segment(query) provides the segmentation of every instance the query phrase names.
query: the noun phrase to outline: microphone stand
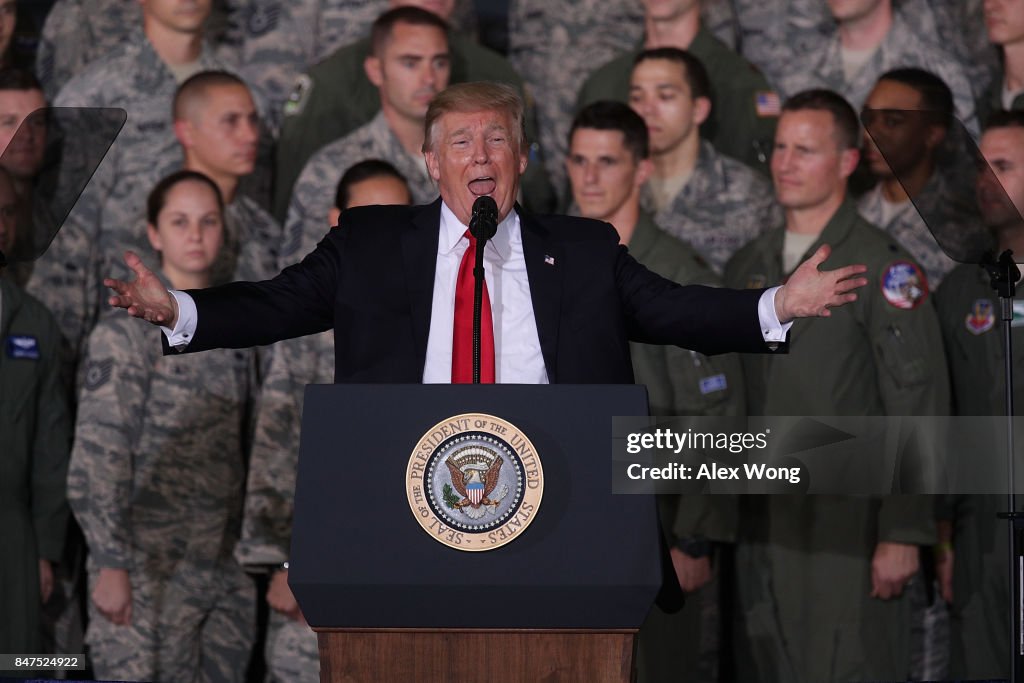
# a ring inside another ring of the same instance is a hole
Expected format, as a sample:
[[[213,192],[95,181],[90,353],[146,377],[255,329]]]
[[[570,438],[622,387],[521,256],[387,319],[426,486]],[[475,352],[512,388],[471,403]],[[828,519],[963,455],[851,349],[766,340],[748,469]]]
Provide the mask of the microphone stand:
[[[475,263],[473,271],[474,279],[473,329],[472,334],[472,384],[480,384],[480,364],[481,328],[483,287],[485,283],[485,276],[483,262],[484,247],[487,241],[488,237],[476,237]]]
[[[1022,275],[1015,263],[1010,250],[1004,250],[996,261],[990,253],[982,264],[990,276],[992,289],[996,292],[1000,302],[1000,312],[1003,330],[1006,421],[1006,441],[1009,488],[1007,496],[1008,511],[997,516],[1008,521],[1008,536],[1010,597],[1010,683],[1017,683],[1024,674],[1024,606],[1021,601],[1024,578],[1024,558],[1021,554],[1022,546],[1019,536],[1024,524],[1024,514],[1017,512],[1015,498],[1013,362],[1012,327],[1013,311],[1012,304],[1015,293],[1015,285]]]
[[[495,201],[487,195],[476,198],[473,206],[469,229],[476,241],[475,261],[473,270],[474,278],[474,292],[472,346],[472,384],[480,384],[480,360],[481,328],[483,288],[485,283],[484,262],[484,249],[487,242],[496,233],[498,209]]]

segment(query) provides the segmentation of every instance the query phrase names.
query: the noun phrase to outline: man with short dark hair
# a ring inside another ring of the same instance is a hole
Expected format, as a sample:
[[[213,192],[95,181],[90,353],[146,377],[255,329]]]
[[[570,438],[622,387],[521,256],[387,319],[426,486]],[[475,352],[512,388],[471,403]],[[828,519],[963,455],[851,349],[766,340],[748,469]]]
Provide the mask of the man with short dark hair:
[[[450,56],[445,23],[436,14],[414,7],[399,7],[384,14],[375,22],[372,34],[373,53],[365,62],[366,75],[380,94],[381,109],[370,122],[347,135],[327,144],[310,157],[295,184],[285,223],[285,240],[280,252],[281,266],[290,265],[309,253],[325,234],[324,220],[332,204],[332,195],[343,170],[362,160],[373,158],[383,159],[396,166],[407,179],[415,201],[425,203],[437,198],[437,189],[422,160],[424,120],[430,100],[448,85],[450,70]]]
[[[653,272],[681,284],[721,285],[719,278],[692,246],[662,230],[641,207],[641,189],[651,170],[647,129],[643,119],[622,102],[598,101],[583,108],[572,123],[566,165],[576,206],[583,217],[610,222],[633,256]],[[659,512],[679,586],[689,594],[681,614],[670,616],[655,606],[641,630],[638,645],[638,676],[640,681],[663,681],[687,670],[691,681],[717,681],[719,606],[717,568],[712,562],[715,543],[735,540],[735,501],[728,496],[659,496]],[[740,363],[736,355],[707,356],[677,347],[630,343],[630,351],[637,383],[646,384],[652,416],[744,415],[745,398]]]
[[[930,285],[936,289],[943,278],[956,264],[942,250],[932,233],[936,229],[950,238],[956,222],[947,206],[952,204],[953,194],[949,181],[937,167],[937,158],[953,119],[953,99],[951,91],[938,76],[918,68],[901,68],[884,73],[868,97],[862,110],[862,119],[868,134],[864,145],[867,164],[878,183],[858,200],[858,210],[865,219],[889,233],[924,267]]]
[[[371,82],[364,67],[365,62],[377,55],[371,35],[335,51],[297,79],[291,95],[285,106],[278,153],[274,213],[281,220],[285,220],[294,186],[307,161],[322,147],[348,134],[372,120],[381,108],[381,98],[375,83]],[[504,58],[456,31],[447,30],[447,38],[451,67],[450,82],[495,81],[512,85],[525,97],[525,91],[521,77]],[[524,187],[526,205],[547,209],[552,194],[539,162]],[[388,0],[387,5],[391,10],[407,5],[431,12],[447,25],[453,18],[456,0]],[[534,150],[532,162],[539,159],[539,147]]]
[[[650,134],[653,169],[644,191],[644,207],[654,215],[655,223],[675,237],[690,243],[718,274],[737,250],[767,228],[782,222],[781,212],[773,198],[769,182],[761,175],[744,164],[719,152],[711,142],[700,137],[699,127],[713,113],[712,86],[702,63],[692,54],[676,48],[665,47],[646,50],[637,55],[630,80],[629,103],[645,120]]]
[[[645,32],[643,44],[595,70],[579,90],[578,107],[599,99],[615,99],[626,101],[630,94],[630,79],[636,57],[643,49],[672,48],[688,51],[704,65],[713,94],[713,106],[700,127],[701,136],[712,142],[719,151],[756,168],[764,171],[778,113],[779,99],[760,72],[752,65],[717,39],[702,25],[699,0],[672,0],[668,1],[642,0],[645,12]]]
[[[215,282],[268,279],[278,272],[278,254],[283,230],[267,211],[251,198],[239,192],[239,183],[255,171],[260,135],[259,114],[248,86],[237,76],[223,71],[205,71],[192,76],[179,87],[173,102],[174,130],[184,154],[184,168],[205,174],[217,184],[225,204],[225,241],[212,276]]]
[[[830,244],[840,259],[867,263],[868,288],[855,304],[836,311],[829,321],[809,321],[793,339],[786,358],[743,356],[749,412],[756,415],[943,415],[949,410],[949,390],[942,347],[935,342],[938,326],[923,271],[889,236],[862,220],[847,195],[847,180],[857,165],[860,126],[853,108],[834,91],[815,90],[797,94],[783,105],[771,165],[777,197],[785,212],[785,227],[766,232],[738,252],[726,267],[727,285],[761,287],[785,281],[793,267],[822,244]],[[743,500],[737,553],[737,598],[741,620],[737,658],[739,680],[838,681],[904,679],[909,671],[909,602],[900,594],[918,569],[918,546],[934,543],[935,533],[931,501],[910,496],[846,497],[817,495],[748,497]]]

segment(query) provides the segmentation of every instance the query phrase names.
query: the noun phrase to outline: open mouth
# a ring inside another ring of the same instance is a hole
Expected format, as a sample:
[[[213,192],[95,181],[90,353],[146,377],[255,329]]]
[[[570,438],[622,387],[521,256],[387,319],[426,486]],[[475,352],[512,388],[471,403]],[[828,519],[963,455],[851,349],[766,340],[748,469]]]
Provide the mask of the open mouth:
[[[488,195],[494,192],[496,188],[496,182],[491,176],[485,176],[471,180],[468,184],[469,189],[474,195],[479,196]]]

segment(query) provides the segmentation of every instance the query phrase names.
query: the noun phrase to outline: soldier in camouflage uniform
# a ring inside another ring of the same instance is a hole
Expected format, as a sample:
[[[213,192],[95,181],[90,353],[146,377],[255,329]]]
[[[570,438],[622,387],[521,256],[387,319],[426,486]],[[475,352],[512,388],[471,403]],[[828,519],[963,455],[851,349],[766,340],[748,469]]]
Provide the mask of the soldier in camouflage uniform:
[[[948,411],[949,390],[937,321],[920,267],[889,237],[860,218],[846,194],[846,180],[857,165],[859,123],[853,109],[834,92],[812,91],[795,96],[783,106],[772,159],[773,178],[780,204],[786,209],[786,226],[760,236],[737,253],[726,267],[727,285],[757,287],[781,283],[804,257],[827,243],[836,262],[866,264],[868,283],[855,303],[834,312],[828,321],[803,321],[791,330],[788,356],[743,357],[749,411],[756,415],[942,415]],[[910,606],[903,589],[918,569],[918,546],[935,542],[932,500],[916,497],[774,496],[744,497],[737,550],[737,680],[803,682],[905,679],[909,670]]]
[[[278,343],[262,387],[253,440],[241,539],[234,554],[247,569],[272,569],[267,598],[272,610],[268,627],[265,656],[271,681],[279,683],[319,683],[318,639],[305,622],[287,583],[289,550],[302,404],[305,386],[312,383],[332,383],[334,376],[334,332],[325,332]],[[409,204],[411,199],[408,188],[398,172],[376,159],[357,164],[346,172],[339,184],[337,195],[342,200],[332,211],[325,225],[337,225],[337,210],[368,204]]]
[[[57,0],[48,13],[43,27],[36,55],[36,73],[43,85],[47,98],[52,101],[67,82],[98,58],[105,56],[130,39],[132,28],[139,25],[142,12],[139,3],[120,0]]]
[[[366,62],[381,96],[381,110],[368,124],[320,149],[310,158],[296,183],[285,224],[285,240],[280,256],[286,261],[293,261],[310,252],[325,234],[324,219],[330,209],[332,196],[343,170],[362,160],[376,158],[392,163],[409,182],[415,203],[428,203],[438,196],[437,187],[429,176],[421,152],[423,140],[423,123],[430,97],[447,86],[449,74],[448,47],[442,21],[434,15],[416,8],[398,8],[385,15],[378,26],[394,17],[391,39],[385,42],[381,53]],[[400,61],[416,54],[418,61],[416,78],[402,77]],[[404,15],[417,23],[398,21]]]
[[[100,284],[99,273],[124,273],[120,248],[127,244],[142,244],[145,237],[137,232],[147,193],[160,178],[181,166],[182,156],[172,129],[171,103],[179,82],[196,71],[223,68],[202,39],[202,16],[167,17],[169,0],[154,0],[143,6],[143,28],[134,30],[128,42],[114,53],[98,59],[66,85],[53,105],[60,107],[120,107],[128,111],[128,121],[87,186],[47,253],[36,264],[27,287],[53,311],[75,358],[81,354],[81,348],[107,297]],[[167,64],[158,53],[170,49],[169,43],[180,41],[183,34],[190,38],[188,54],[181,64]],[[168,26],[181,21],[174,33]]]
[[[1010,604],[1006,523],[995,516],[1008,508],[1006,495],[955,495],[949,507],[948,528],[937,551],[945,555],[946,572],[939,574],[945,580],[944,597],[951,602],[951,677],[967,679],[1009,679],[1010,623],[1006,605]],[[1005,416],[1004,327],[999,312],[999,300],[985,271],[974,264],[963,264],[952,270],[935,296],[949,361],[957,415],[982,416]],[[989,121],[978,146],[1003,191],[997,193],[989,185],[991,175],[979,189],[983,219],[997,241],[998,253],[1010,248],[1015,256],[1024,253],[1024,223],[1020,220],[1024,205],[1024,183],[1017,169],[1024,165],[1024,113],[1018,111],[995,114]],[[1019,398],[1024,390],[1024,373],[1019,371],[1024,354],[1024,333],[1019,324],[1019,304],[1015,299],[1011,330],[1014,358],[1014,392]],[[1015,404],[1015,415],[1021,415],[1020,402]],[[991,448],[1003,448],[1003,443],[992,443]],[[964,448],[978,448],[980,444],[970,443]],[[1001,192],[1014,206],[1006,205]]]
[[[708,117],[701,123],[701,135],[713,143],[717,150],[762,171],[767,171],[766,164],[778,111],[779,99],[756,68],[727,47],[706,29],[702,27],[697,0],[677,0],[669,5],[656,5],[647,11],[647,22],[658,29],[658,34],[645,35],[641,42],[593,72],[579,91],[578,104],[582,106],[600,99],[627,101],[630,95],[630,79],[634,63],[643,48],[674,48],[687,51],[700,61],[707,73],[713,98],[713,106]]]
[[[920,69],[904,68],[884,73],[864,104],[862,118],[869,134],[865,140],[865,157],[872,174],[878,179],[877,185],[858,199],[858,211],[868,221],[886,231],[924,267],[930,287],[936,288],[956,263],[943,252],[931,231],[946,228],[945,233],[958,223],[952,216],[940,225],[935,221],[950,211],[944,207],[953,203],[953,193],[937,167],[936,157],[946,137],[953,114],[953,95],[939,77]],[[933,225],[926,223],[918,206]]]
[[[510,0],[508,22],[510,60],[525,81],[536,108],[539,148],[542,152],[560,205],[568,204],[568,183],[563,164],[568,131],[575,109],[575,96],[580,86],[593,68],[634,45],[643,34],[643,11],[636,0]]]
[[[225,72],[202,72],[191,77],[179,88],[174,101],[175,132],[185,154],[184,168],[204,173],[216,182],[225,201],[225,245],[213,276],[214,283],[235,280],[258,281],[270,278],[277,274],[278,252],[283,234],[280,226],[267,211],[251,198],[239,192],[239,182],[254,171],[260,134],[259,119],[255,103],[245,82],[236,76]]]
[[[240,531],[245,471],[245,417],[252,390],[253,352],[230,349],[192,358],[161,356],[158,329],[135,320],[109,316],[90,334],[68,488],[69,500],[89,545],[90,622],[86,638],[97,676],[109,679],[148,680],[244,681],[255,625],[255,587],[231,555]],[[148,202],[149,236],[154,248],[160,251],[163,276],[172,288],[206,287],[222,239],[222,205],[216,185],[203,175],[181,170],[158,183]]]
[[[835,25],[825,33],[789,24],[775,44],[775,57],[759,64],[765,71],[770,81],[786,96],[810,88],[828,88],[840,93],[856,108],[860,108],[883,72],[902,67],[919,67],[940,76],[953,92],[956,115],[975,135],[978,129],[974,100],[975,94],[963,66],[936,41],[934,35],[927,35],[916,29],[916,20],[912,12],[894,11],[891,0],[882,0],[872,11],[875,15],[868,19],[857,17],[857,21],[840,12],[834,15]],[[884,36],[862,35],[855,32],[854,26],[872,26],[890,24]]]
[[[673,236],[689,243],[718,274],[735,251],[768,228],[781,224],[782,216],[767,179],[739,161],[719,153],[710,142],[701,139],[698,128],[714,108],[711,102],[711,85],[704,67],[694,55],[675,48],[658,48],[639,53],[633,71],[630,92],[630,105],[643,117],[650,131],[654,171],[645,188],[644,207],[654,214],[654,222]]]
[[[601,100],[582,109],[571,126],[567,167],[575,202],[581,216],[611,222],[634,258],[653,271],[680,284],[721,285],[718,278],[693,248],[660,229],[640,207],[641,188],[652,170],[645,122],[625,104]],[[689,594],[681,613],[669,616],[655,606],[639,634],[638,669],[640,681],[668,681],[687,671],[691,681],[717,681],[718,637],[718,583],[711,561],[711,542],[732,542],[735,537],[735,501],[725,497],[679,496],[658,496],[661,518],[681,588]],[[646,384],[652,416],[743,415],[745,401],[739,358],[734,355],[710,357],[678,347],[630,343],[630,351],[637,383]]]
[[[318,149],[369,122],[380,109],[381,103],[377,88],[369,81],[364,64],[373,49],[372,36],[367,37],[339,49],[298,79],[285,109],[279,148],[274,212],[281,220],[285,217],[297,177],[309,159]],[[512,84],[523,94],[524,90],[522,79],[504,58],[463,35],[448,31],[448,41],[451,64],[450,82],[496,81]],[[527,206],[540,210],[550,210],[552,195],[539,155],[539,146],[531,150],[531,165],[523,182],[524,200]],[[418,4],[407,0],[391,0],[392,7]],[[452,9],[450,2],[440,17],[447,21]],[[531,119],[528,123],[528,136],[535,137]]]

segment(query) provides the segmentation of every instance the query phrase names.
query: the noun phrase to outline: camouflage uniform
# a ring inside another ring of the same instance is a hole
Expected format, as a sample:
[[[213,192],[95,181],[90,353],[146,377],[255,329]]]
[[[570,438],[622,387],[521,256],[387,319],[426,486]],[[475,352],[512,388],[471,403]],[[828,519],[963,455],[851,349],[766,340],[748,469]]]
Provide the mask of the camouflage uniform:
[[[70,418],[59,377],[59,352],[60,334],[52,317],[42,304],[26,294],[6,278],[0,277],[0,412],[0,526],[3,530],[4,549],[0,556],[0,599],[4,616],[0,623],[0,651],[11,653],[42,652],[40,621],[41,603],[38,570],[40,557],[57,563],[62,556],[68,511],[64,494],[71,432]]]
[[[630,343],[630,351],[637,383],[647,385],[651,414],[657,416],[682,416],[743,415],[745,400],[739,356],[733,354],[710,357],[675,346],[660,346]],[[676,615],[667,615],[655,606],[640,631],[638,645],[638,681],[668,681],[686,671],[691,681],[717,681],[719,615],[718,583],[716,579],[687,597],[683,610]],[[720,286],[720,280],[693,248],[660,229],[647,215],[642,212],[628,246],[632,256],[655,273],[684,285],[694,284]],[[700,537],[719,542],[732,542],[735,538],[735,500],[727,496],[659,496],[659,509],[669,545],[678,539]]]
[[[280,254],[283,263],[293,263],[313,250],[328,231],[327,216],[335,198],[337,185],[345,171],[355,163],[369,159],[382,159],[394,165],[406,178],[414,203],[423,204],[433,201],[438,195],[437,186],[429,176],[422,156],[410,157],[389,127],[382,111],[372,121],[345,137],[328,144],[311,157],[296,183],[285,226],[284,242]]]
[[[366,36],[369,32],[372,24],[389,6],[388,0],[312,0],[300,0],[301,9],[296,10],[312,18],[313,33],[303,34],[306,41],[310,35],[315,36],[313,53],[309,65],[324,59],[334,52]],[[474,32],[476,19],[472,0],[456,0],[454,10],[448,21],[454,28],[469,35]]]
[[[1010,679],[1007,654],[1010,650],[1008,605],[1011,600],[1009,593],[1007,535],[1006,522],[995,517],[1009,506],[1005,495],[959,495],[952,497],[949,511],[954,525],[953,602],[950,606],[951,636],[951,677],[969,679]],[[1000,303],[984,270],[975,265],[960,265],[949,274],[935,298],[948,356],[957,415],[994,416],[1005,415],[1004,329],[999,310]],[[1024,395],[1024,372],[1020,371],[1024,354],[1024,330],[1019,325],[1016,309],[1011,327],[1014,356],[1014,391],[1016,396]],[[1006,448],[1000,437],[990,445],[994,448]],[[971,443],[963,446],[969,450],[987,446]],[[1015,416],[1022,415],[1018,401],[1015,405]]]
[[[930,19],[934,26],[934,30],[927,22],[916,22],[919,34],[926,37],[934,34],[935,41],[944,46],[965,70],[976,93],[984,92],[994,77],[999,65],[998,49],[989,41],[984,19],[983,0],[961,0],[957,3],[943,0],[905,0],[901,11],[909,17],[911,8],[920,6],[923,11],[915,13],[915,18]]]
[[[824,35],[816,32],[800,35],[791,30],[778,47],[778,58],[762,64],[769,78],[786,97],[811,88],[827,88],[842,94],[855,109],[859,110],[883,73],[897,67],[918,67],[932,72],[942,78],[953,93],[956,115],[974,135],[979,131],[974,102],[975,94],[963,66],[940,45],[914,28],[902,11],[895,11],[891,28],[879,47],[851,81],[847,82],[843,70],[840,39],[836,30]],[[793,68],[793,64],[800,64],[801,68]]]
[[[938,287],[942,280],[956,265],[942,250],[916,206],[921,205],[930,222],[942,214],[941,205],[950,199],[939,174],[935,173],[924,190],[912,201],[906,201],[888,223],[883,224],[883,198],[880,184],[858,199],[858,211],[865,220],[880,227],[892,236],[925,270],[929,285],[933,290]],[[941,229],[942,226],[934,225],[931,229]]]
[[[910,604],[907,595],[886,601],[871,598],[871,560],[878,541],[928,545],[935,541],[932,501],[918,496],[864,497],[774,495],[744,497],[737,554],[737,604],[741,621],[737,633],[738,680],[802,682],[904,679],[909,669]],[[868,282],[857,301],[832,311],[830,319],[799,320],[790,331],[790,348],[787,356],[742,357],[751,415],[942,415],[948,412],[949,390],[936,316],[909,256],[892,239],[860,218],[852,201],[846,200],[808,251],[808,255],[825,243],[831,244],[833,263],[866,263]],[[737,253],[726,268],[727,285],[760,287],[779,283],[785,278],[781,263],[784,229],[764,233]],[[893,277],[894,266],[906,276],[905,280]]]
[[[124,0],[56,0],[46,17],[41,34],[36,56],[36,73],[43,86],[47,100],[52,101],[68,81],[96,59],[106,55],[130,39],[132,28],[142,25],[142,12],[138,3]]]
[[[979,120],[984,123],[993,112],[1005,109],[1002,99],[1002,94],[1005,78],[1005,70],[1000,63],[988,88],[979,99],[978,104]],[[1024,110],[1024,94],[1018,94],[1011,103],[1010,111]]]
[[[367,78],[363,62],[370,54],[370,40],[366,38],[337,51],[299,79],[286,107],[281,133],[277,163],[277,183],[274,207],[274,215],[283,218],[290,203],[297,178],[312,155],[324,146],[347,135],[370,121],[380,110],[380,92]],[[522,80],[509,63],[499,55],[458,34],[448,33],[451,64],[449,83],[484,81],[504,82],[514,86],[525,95]],[[551,210],[551,192],[539,153],[539,147],[534,145],[531,149],[530,166],[522,180],[525,206],[540,211]],[[532,114],[527,115],[527,134],[529,139],[535,139]]]
[[[87,637],[97,677],[109,679],[243,681],[255,632],[255,587],[231,555],[240,531],[244,486],[244,418],[251,393],[252,351],[220,350],[194,357],[161,356],[161,331],[137,319],[111,317],[99,323],[90,336],[68,485],[68,498],[89,544],[90,593],[100,568],[126,568],[132,587],[131,625],[114,626],[91,605]]]
[[[333,332],[322,333],[277,343],[262,389],[254,434],[247,486],[242,537],[234,554],[244,566],[258,568],[282,563],[288,559],[289,553],[302,404],[305,386],[311,383],[332,383],[334,374]],[[271,680],[283,683],[315,683],[320,680],[317,638],[308,625],[290,619],[276,612],[271,612],[265,654]]]
[[[279,223],[265,210],[249,197],[238,195],[234,201],[225,207],[225,225],[226,231],[225,248],[221,251],[236,254],[233,269],[226,263],[224,274],[219,281],[241,280],[246,281],[259,281],[272,278],[278,273],[279,250],[284,232]]]
[[[701,136],[712,142],[718,151],[764,171],[773,142],[778,113],[778,103],[762,101],[774,98],[774,94],[763,76],[750,63],[728,48],[707,30],[702,27],[687,50],[706,67],[713,93],[711,113],[700,129]],[[643,48],[635,46],[633,50],[620,55],[597,70],[587,79],[579,93],[578,104],[580,108],[598,100],[611,99],[627,102],[634,60]]]
[[[528,90],[536,105],[540,148],[543,152],[548,172],[562,205],[568,202],[568,183],[564,165],[568,134],[574,112],[576,92],[596,64],[602,64],[635,44],[643,35],[643,8],[636,0],[512,0],[509,7],[509,58],[519,73],[523,74]]]
[[[172,129],[171,103],[178,84],[142,32],[137,28],[129,41],[115,53],[99,59],[66,85],[54,104],[59,107],[119,107],[128,110],[128,120],[45,255],[37,263],[26,287],[52,310],[75,358],[80,356],[81,347],[100,310],[106,308],[106,291],[101,285],[103,276],[126,276],[121,246],[127,244],[145,244],[145,236],[136,234],[139,218],[145,214],[145,201],[152,187],[162,178],[182,165],[182,152]],[[207,49],[198,60],[202,69],[223,68]]]
[[[727,262],[738,249],[769,228],[783,224],[783,214],[774,197],[770,182],[763,176],[737,161],[717,152],[710,142],[701,141],[696,166],[683,189],[666,208],[656,214],[655,222],[673,236],[690,244],[716,272],[721,274]],[[645,205],[652,205],[649,194],[645,192]]]
[[[785,50],[786,40],[800,40],[802,47],[829,32],[836,26],[826,3],[819,0],[732,0],[738,28],[738,40],[741,54],[769,75],[787,67],[782,62],[790,55]],[[794,62],[789,62],[791,69]]]

